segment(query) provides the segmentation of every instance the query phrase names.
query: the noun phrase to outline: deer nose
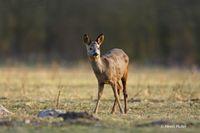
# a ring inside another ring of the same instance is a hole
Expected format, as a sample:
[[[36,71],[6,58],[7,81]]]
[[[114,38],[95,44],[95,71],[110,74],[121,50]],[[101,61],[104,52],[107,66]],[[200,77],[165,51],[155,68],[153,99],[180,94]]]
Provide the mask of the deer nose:
[[[98,53],[95,52],[93,55],[94,56],[98,56]]]

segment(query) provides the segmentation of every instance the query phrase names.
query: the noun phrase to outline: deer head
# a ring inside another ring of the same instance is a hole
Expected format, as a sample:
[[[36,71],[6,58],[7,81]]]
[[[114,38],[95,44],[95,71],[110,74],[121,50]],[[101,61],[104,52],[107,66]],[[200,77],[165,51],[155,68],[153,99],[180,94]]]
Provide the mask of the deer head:
[[[103,42],[104,40],[104,36],[105,35],[101,34],[97,37],[95,41],[91,41],[91,40],[87,34],[84,34],[83,39],[84,42],[86,46],[87,52],[87,54],[91,60],[92,59],[100,58],[100,46]]]

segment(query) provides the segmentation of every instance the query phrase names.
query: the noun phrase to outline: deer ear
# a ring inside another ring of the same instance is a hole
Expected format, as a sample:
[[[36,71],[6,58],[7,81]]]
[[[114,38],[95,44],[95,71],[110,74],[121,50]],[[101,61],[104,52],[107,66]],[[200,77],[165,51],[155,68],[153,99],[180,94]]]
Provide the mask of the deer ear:
[[[97,37],[96,42],[100,45],[103,43],[104,39],[104,35],[102,34],[101,34]]]
[[[89,45],[91,42],[91,41],[88,35],[86,34],[84,34],[83,39],[84,43]]]

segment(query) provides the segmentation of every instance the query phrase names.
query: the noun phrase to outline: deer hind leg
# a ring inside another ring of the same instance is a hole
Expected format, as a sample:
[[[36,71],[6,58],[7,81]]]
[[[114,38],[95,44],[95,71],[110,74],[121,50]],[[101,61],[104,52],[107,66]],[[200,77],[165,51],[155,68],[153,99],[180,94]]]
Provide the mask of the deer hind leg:
[[[100,99],[103,93],[104,85],[103,83],[98,83],[98,98],[96,104],[96,106],[94,111],[95,115],[98,111]]]
[[[127,113],[127,99],[128,95],[126,86],[127,82],[127,73],[125,73],[121,80],[122,82],[123,88],[124,102],[124,112]]]
[[[116,108],[117,100],[115,99],[112,109],[111,114],[113,114],[114,113]],[[118,81],[117,83],[117,92],[119,97],[120,97],[120,93],[121,87]]]
[[[118,87],[117,82],[111,84],[115,98],[115,100],[116,100],[119,107],[120,112],[123,114],[123,111],[120,103],[119,96],[117,90],[117,88],[118,90],[117,85]]]

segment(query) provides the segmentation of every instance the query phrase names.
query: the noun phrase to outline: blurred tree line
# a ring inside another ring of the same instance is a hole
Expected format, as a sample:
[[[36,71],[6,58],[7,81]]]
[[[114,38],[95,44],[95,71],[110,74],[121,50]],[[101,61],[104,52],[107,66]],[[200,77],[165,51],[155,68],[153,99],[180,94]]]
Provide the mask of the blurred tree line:
[[[82,41],[82,34],[87,33],[94,39],[100,33],[105,33],[105,41],[102,47],[103,53],[111,48],[118,47],[124,49],[128,54],[133,62],[135,61],[139,63],[173,65],[200,65],[200,0],[99,0],[28,0],[0,0],[0,57],[2,61],[9,57],[23,60],[28,58],[33,59],[51,60],[52,59],[63,59],[67,61],[78,61],[86,58],[86,51]]]

